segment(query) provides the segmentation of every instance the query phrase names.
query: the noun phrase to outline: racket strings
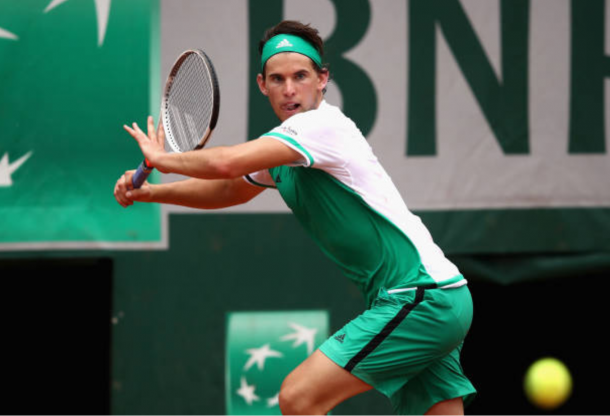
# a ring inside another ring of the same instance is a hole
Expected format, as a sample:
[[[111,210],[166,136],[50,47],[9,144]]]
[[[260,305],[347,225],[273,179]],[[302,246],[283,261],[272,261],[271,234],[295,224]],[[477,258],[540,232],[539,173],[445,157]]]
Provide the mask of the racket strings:
[[[166,97],[166,119],[164,123],[166,127],[166,139],[171,148],[178,153],[194,149],[206,134],[212,115],[214,104],[213,80],[209,70],[203,58],[195,53],[187,55],[175,75]]]

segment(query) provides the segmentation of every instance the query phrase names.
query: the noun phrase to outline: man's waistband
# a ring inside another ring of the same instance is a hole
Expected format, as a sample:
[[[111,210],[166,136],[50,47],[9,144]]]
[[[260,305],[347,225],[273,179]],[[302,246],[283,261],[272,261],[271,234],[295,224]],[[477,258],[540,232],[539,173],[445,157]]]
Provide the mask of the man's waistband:
[[[458,275],[454,277],[440,282],[431,283],[414,287],[403,288],[399,288],[387,290],[388,294],[399,293],[409,291],[414,291],[419,289],[424,290],[441,288],[439,289],[448,289],[462,286],[468,283],[467,282],[463,275]]]

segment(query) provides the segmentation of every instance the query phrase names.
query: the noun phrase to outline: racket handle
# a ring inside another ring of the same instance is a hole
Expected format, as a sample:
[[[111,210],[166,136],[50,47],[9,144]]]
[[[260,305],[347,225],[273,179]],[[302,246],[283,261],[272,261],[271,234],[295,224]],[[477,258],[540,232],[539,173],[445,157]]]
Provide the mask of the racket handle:
[[[140,165],[135,173],[132,177],[132,184],[135,189],[140,188],[150,174],[154,168],[148,164],[148,163],[145,159]]]

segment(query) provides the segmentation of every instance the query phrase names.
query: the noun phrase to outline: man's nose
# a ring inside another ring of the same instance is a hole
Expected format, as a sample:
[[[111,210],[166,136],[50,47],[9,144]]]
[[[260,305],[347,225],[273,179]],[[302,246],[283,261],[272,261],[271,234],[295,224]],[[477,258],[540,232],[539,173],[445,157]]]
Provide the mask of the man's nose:
[[[289,80],[286,80],[284,87],[284,95],[289,96],[293,96],[295,93],[295,88],[294,84],[292,80],[288,79]]]

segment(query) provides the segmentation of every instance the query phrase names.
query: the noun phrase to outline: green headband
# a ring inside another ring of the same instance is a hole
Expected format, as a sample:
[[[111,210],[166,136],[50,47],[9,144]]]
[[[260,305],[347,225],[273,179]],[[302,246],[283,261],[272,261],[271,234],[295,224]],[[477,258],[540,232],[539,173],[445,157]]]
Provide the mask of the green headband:
[[[280,34],[268,40],[263,48],[261,59],[261,72],[264,68],[264,66],[268,59],[279,53],[286,52],[295,52],[307,56],[320,68],[322,68],[322,63],[320,55],[313,45],[307,41],[297,36],[286,34]]]

